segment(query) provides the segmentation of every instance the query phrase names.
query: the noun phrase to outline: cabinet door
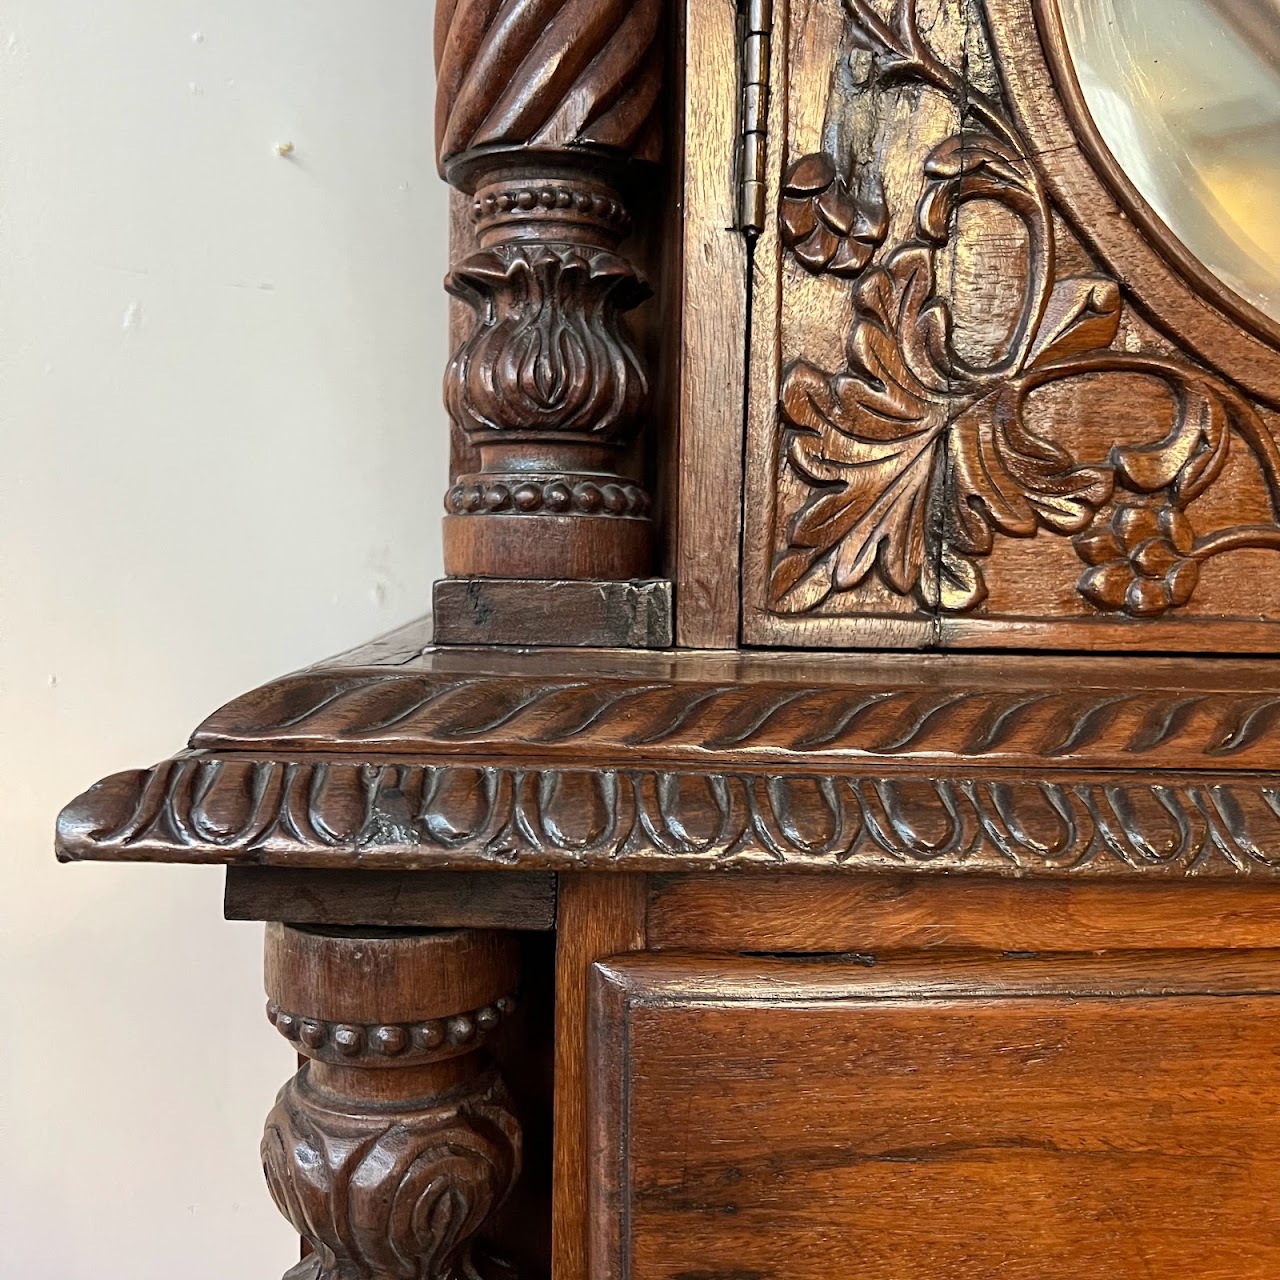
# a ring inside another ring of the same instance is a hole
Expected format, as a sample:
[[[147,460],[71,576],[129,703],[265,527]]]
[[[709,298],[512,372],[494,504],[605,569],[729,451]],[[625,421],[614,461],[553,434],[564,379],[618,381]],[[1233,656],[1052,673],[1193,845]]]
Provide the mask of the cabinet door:
[[[847,1276],[867,1280],[1269,1280],[1280,1274],[1280,1007],[1275,953],[895,960],[622,957],[593,971],[591,1129],[594,1161],[592,1280],[824,1280]]]
[[[1101,142],[1078,86],[1054,0],[774,0],[765,227],[754,249],[746,474],[743,634],[749,644],[836,647],[1048,646],[1066,649],[1273,650],[1280,632],[1280,449],[1280,326],[1213,277],[1161,222]],[[1210,26],[1228,24],[1227,7],[1185,0]]]

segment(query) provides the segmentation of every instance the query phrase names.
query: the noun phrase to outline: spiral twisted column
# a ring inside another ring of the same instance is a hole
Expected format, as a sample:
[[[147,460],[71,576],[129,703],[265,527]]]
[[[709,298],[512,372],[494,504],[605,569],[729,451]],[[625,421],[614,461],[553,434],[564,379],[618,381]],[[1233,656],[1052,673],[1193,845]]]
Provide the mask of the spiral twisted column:
[[[663,0],[441,0],[437,9],[437,147],[441,172],[451,184],[471,195],[476,250],[454,265],[445,286],[475,309],[474,326],[449,363],[444,385],[447,410],[479,454],[479,470],[455,477],[446,496],[445,571],[455,577],[620,580],[644,577],[650,568],[650,499],[624,461],[649,413],[650,383],[623,316],[650,292],[621,248],[632,226],[624,194],[644,164],[658,159],[663,52],[660,37]]]
[[[261,1151],[268,1187],[278,1207],[313,1250],[285,1280],[485,1280],[489,1263],[474,1251],[474,1238],[512,1189],[520,1169],[521,1135],[505,1086],[489,1061],[484,1047],[512,1010],[516,973],[514,944],[508,935],[484,932],[322,932],[271,924],[266,929],[266,980],[269,1020],[309,1060],[280,1093],[267,1121]]]

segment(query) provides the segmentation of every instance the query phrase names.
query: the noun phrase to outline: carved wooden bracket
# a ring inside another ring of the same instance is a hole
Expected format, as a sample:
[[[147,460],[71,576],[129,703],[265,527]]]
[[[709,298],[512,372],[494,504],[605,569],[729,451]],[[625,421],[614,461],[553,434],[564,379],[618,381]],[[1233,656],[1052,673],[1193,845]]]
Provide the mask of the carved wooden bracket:
[[[453,356],[444,382],[447,409],[480,455],[479,471],[455,477],[446,497],[445,568],[452,576],[545,579],[627,579],[646,576],[650,563],[650,499],[642,484],[626,470],[629,450],[649,411],[649,381],[622,316],[648,296],[648,288],[619,248],[631,226],[623,194],[631,165],[657,159],[660,134],[662,0],[586,4],[557,0],[519,8],[483,0],[458,0],[437,5],[437,140],[441,171],[454,186],[474,195],[471,211],[477,249],[452,268],[446,286],[475,309],[475,327]]]

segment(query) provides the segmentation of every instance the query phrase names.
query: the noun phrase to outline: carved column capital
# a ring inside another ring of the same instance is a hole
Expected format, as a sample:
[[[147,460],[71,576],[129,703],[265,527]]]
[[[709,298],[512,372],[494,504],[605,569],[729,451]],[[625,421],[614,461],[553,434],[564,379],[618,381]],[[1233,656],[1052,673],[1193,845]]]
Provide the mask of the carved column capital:
[[[510,1192],[520,1169],[521,1135],[505,1086],[484,1053],[485,1042],[511,1010],[515,975],[514,942],[506,935],[479,932],[311,931],[275,924],[267,926],[266,969],[269,1019],[309,1060],[282,1090],[267,1121],[262,1146],[263,1167],[273,1200],[314,1251],[289,1273],[289,1280],[472,1280],[484,1274],[472,1251],[473,1238]]]

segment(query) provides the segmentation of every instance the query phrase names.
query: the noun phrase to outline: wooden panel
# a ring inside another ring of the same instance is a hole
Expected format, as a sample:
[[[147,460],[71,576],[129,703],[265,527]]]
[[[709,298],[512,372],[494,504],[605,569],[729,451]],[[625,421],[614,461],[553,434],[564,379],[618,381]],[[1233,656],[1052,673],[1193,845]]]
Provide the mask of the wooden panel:
[[[521,930],[550,930],[555,927],[556,889],[554,874],[533,872],[381,872],[252,867],[227,868],[223,915],[230,920],[280,921],[292,924],[410,926],[437,928],[483,928]]]
[[[1159,221],[1125,216],[1117,173],[1096,155],[1054,43],[1053,0],[940,0],[926,7],[902,0],[777,0],[767,229],[755,248],[744,538],[743,637],[750,644],[837,647],[1032,647],[1164,651],[1274,650],[1280,626],[1280,424],[1273,374],[1280,348],[1211,308],[1219,294],[1176,253]]]
[[[579,873],[562,877],[556,953],[555,1122],[553,1171],[552,1280],[585,1280],[587,1269],[587,1186],[589,1178],[587,1136],[587,1020],[588,980],[593,963],[612,954],[641,949],[645,944],[646,877],[619,873]]]
[[[1280,1168],[1280,1083],[1271,1069],[1280,1051],[1276,953],[1166,955],[1025,960],[913,958],[866,967],[818,962],[629,958],[597,967],[593,991],[593,1131],[600,1161],[593,1187],[592,1275],[598,1280],[747,1276],[809,1280],[854,1273],[862,1280],[1095,1280],[1269,1280],[1280,1273],[1280,1220],[1273,1203]]]
[[[1129,885],[897,876],[867,878],[823,875],[754,877],[653,876],[648,919],[648,946],[653,949],[782,952],[863,952],[924,948],[989,948],[999,951],[1064,951],[1280,947],[1280,890],[1263,884],[1186,886],[1151,883]]]
[[[747,247],[736,230],[732,174],[739,91],[736,44],[738,7],[733,0],[688,0],[684,8],[685,61],[683,235],[684,280],[680,308],[682,350],[678,448],[677,642],[686,647],[727,648],[735,646],[738,633],[738,580],[732,569],[739,559],[747,306]]]

